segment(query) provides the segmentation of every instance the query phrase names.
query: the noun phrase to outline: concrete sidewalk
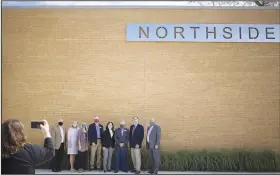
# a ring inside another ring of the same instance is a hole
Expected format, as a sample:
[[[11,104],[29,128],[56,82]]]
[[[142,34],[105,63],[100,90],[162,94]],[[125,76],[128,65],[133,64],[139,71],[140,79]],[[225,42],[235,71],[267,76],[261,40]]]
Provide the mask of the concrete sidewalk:
[[[280,172],[266,173],[260,173],[262,172],[257,173],[253,173],[237,172],[190,172],[172,171],[161,171],[157,174],[253,174],[251,175],[256,174],[262,175],[269,174],[280,174]],[[86,171],[82,173],[75,172],[71,172],[67,170],[66,170],[59,172],[52,172],[51,170],[41,169],[36,169],[36,174],[114,174],[116,173],[112,172],[105,173],[102,171]],[[128,173],[118,172],[118,173],[115,174],[133,174],[135,173]],[[147,171],[142,171],[141,174],[148,174]]]

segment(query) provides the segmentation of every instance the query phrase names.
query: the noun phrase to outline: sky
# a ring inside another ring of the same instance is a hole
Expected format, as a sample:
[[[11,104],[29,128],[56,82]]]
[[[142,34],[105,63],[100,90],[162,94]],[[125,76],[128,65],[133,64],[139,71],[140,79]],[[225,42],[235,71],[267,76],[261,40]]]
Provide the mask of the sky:
[[[213,6],[213,1],[202,1],[198,2],[182,1],[3,1],[2,4],[3,7],[34,7],[55,6],[104,6],[108,5],[119,6],[139,6],[176,6],[180,7],[189,6]],[[251,6],[255,4],[251,5],[244,1],[235,1],[237,2],[231,4],[227,3],[215,3],[214,6]]]

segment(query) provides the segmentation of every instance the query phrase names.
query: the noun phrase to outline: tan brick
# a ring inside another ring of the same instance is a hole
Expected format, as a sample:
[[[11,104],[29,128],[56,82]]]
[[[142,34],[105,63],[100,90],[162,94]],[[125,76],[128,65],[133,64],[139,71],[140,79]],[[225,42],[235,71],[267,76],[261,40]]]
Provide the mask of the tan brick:
[[[3,39],[2,60],[2,99],[3,119],[18,118],[26,125],[25,129],[30,141],[38,143],[42,141],[40,132],[29,129],[31,119],[46,119],[53,125],[61,116],[69,127],[72,120],[92,122],[95,115],[100,115],[102,123],[113,120],[117,126],[121,119],[125,119],[130,125],[132,115],[139,115],[141,123],[147,126],[150,118],[154,116],[162,128],[162,144],[164,149],[209,148],[244,148],[280,150],[279,91],[279,43],[149,43],[125,42],[125,24],[132,23],[243,23],[262,24],[279,23],[279,11],[273,10],[153,10],[85,9],[3,9],[2,24]]]

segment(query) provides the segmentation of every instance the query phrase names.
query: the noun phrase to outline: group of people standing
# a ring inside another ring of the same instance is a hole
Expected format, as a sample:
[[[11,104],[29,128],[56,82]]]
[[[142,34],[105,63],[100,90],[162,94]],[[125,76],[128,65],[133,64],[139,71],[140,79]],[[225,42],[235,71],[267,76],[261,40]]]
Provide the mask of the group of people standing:
[[[133,117],[132,121],[133,123],[128,130],[125,126],[125,121],[121,121],[119,128],[115,129],[113,122],[108,122],[104,130],[102,123],[101,125],[99,122],[99,117],[95,116],[94,123],[91,123],[88,128],[85,122],[81,123],[81,128],[78,127],[77,121],[74,121],[71,128],[69,128],[67,133],[63,126],[63,120],[59,120],[57,125],[51,129],[51,133],[55,148],[55,156],[52,161],[52,171],[57,172],[61,171],[61,163],[63,158],[64,148],[67,148],[67,154],[70,155],[70,171],[76,171],[74,167],[76,154],[77,156],[76,165],[79,172],[83,172],[86,168],[88,163],[86,158],[88,149],[90,149],[90,162],[89,167],[92,171],[95,167],[99,170],[101,170],[102,149],[103,151],[103,168],[104,172],[110,172],[112,169],[112,157],[114,150],[115,152],[114,172],[116,173],[120,170],[124,172],[128,172],[128,162],[127,164],[128,147],[131,151],[131,156],[134,168],[132,171],[136,174],[140,174],[141,164],[141,149],[144,136],[144,127],[139,122],[139,117]],[[161,130],[160,126],[156,125],[154,119],[150,119],[150,125],[147,129],[146,146],[149,153],[149,163],[150,167],[149,174],[157,174],[160,162],[160,154],[159,152],[161,136]]]

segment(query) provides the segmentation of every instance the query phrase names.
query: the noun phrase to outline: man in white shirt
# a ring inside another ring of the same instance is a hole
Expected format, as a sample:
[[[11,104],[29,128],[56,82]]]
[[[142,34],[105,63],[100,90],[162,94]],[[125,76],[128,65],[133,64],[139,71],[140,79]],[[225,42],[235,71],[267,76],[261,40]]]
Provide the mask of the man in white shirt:
[[[55,149],[55,156],[52,160],[52,167],[51,167],[53,172],[57,172],[61,171],[61,164],[63,160],[64,149],[66,145],[65,144],[65,137],[66,131],[63,127],[63,120],[61,119],[59,119],[57,125],[51,128],[51,137],[52,135],[53,142]]]
[[[150,169],[148,173],[153,174],[157,174],[159,169],[160,161],[160,152],[159,152],[161,136],[161,130],[160,126],[156,125],[154,119],[151,119],[150,121],[150,125],[147,129],[146,146],[148,150],[149,154],[149,161]]]

